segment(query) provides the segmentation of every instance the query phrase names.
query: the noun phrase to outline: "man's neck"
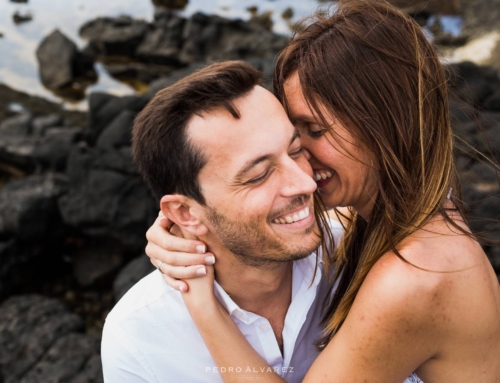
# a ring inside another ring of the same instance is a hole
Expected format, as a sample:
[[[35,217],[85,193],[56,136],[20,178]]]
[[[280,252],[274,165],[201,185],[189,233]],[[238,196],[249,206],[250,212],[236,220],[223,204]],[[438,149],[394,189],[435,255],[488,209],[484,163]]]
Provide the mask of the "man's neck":
[[[215,266],[216,280],[236,304],[244,310],[258,314],[270,320],[273,317],[284,317],[291,302],[292,276],[292,262],[281,262],[274,264],[267,264],[260,266],[249,266],[234,258],[219,256]]]
[[[241,308],[267,319],[274,333],[280,349],[283,355],[283,331],[286,314],[291,303],[292,283],[292,262],[282,262],[270,265],[265,265],[261,267],[249,266],[234,258],[219,256],[215,266],[216,280],[236,304]]]
[[[275,318],[279,321],[283,321],[291,301],[292,279],[292,262],[268,262],[257,265],[250,265],[245,263],[215,238],[199,238],[207,243],[210,251],[216,254],[215,273],[215,278],[224,290],[239,307],[245,310],[259,315],[269,320]]]

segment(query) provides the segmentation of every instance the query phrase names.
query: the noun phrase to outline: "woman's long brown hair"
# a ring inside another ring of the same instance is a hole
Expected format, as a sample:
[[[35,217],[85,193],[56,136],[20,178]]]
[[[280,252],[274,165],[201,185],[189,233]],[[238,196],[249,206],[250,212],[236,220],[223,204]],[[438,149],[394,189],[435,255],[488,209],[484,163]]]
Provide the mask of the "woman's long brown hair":
[[[458,212],[464,217],[458,179],[453,156],[453,137],[450,125],[447,82],[444,71],[435,51],[415,22],[390,4],[379,1],[352,1],[340,1],[332,15],[315,15],[278,57],[274,80],[274,91],[286,109],[287,103],[283,85],[292,74],[298,73],[304,97],[313,112],[322,119],[325,126],[332,116],[348,129],[360,145],[367,150],[373,160],[370,164],[376,175],[378,189],[369,219],[365,219],[353,211],[345,226],[345,237],[332,256],[324,259],[327,269],[334,267],[338,286],[327,306],[324,322],[326,330],[319,348],[325,346],[342,325],[367,274],[382,255],[391,251],[406,262],[398,250],[398,244],[439,214],[458,232],[469,235],[450,218],[444,204],[451,188],[451,198]],[[324,116],[325,109],[332,115]]]

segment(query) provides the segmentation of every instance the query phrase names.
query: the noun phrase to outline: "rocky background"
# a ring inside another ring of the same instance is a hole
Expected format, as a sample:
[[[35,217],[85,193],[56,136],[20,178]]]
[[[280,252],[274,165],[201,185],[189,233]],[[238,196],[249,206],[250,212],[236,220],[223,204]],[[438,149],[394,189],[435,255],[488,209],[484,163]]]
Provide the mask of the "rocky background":
[[[46,37],[37,49],[41,81],[49,88],[65,94],[77,91],[74,84],[95,81],[94,61],[100,61],[112,75],[149,84],[148,91],[141,95],[122,97],[101,93],[90,94],[88,112],[67,111],[59,105],[0,86],[0,382],[102,382],[99,350],[100,336],[105,317],[115,303],[136,282],[153,269],[144,254],[145,233],[157,214],[158,206],[139,177],[131,158],[130,131],[134,117],[156,92],[209,62],[227,59],[246,59],[262,71],[269,89],[274,57],[287,42],[287,37],[271,33],[268,16],[256,14],[248,23],[198,13],[187,19],[169,10],[159,9],[151,23],[127,17],[95,19],[80,27],[80,33],[89,43],[81,52],[73,42],[57,30]],[[500,79],[495,66],[480,66],[468,60],[446,66],[453,95],[451,102],[459,168],[463,183],[463,195],[469,210],[471,226],[488,240],[500,241],[499,177],[492,165],[478,157],[474,149],[484,152],[489,159],[500,162]],[[435,44],[443,53],[450,55],[490,33],[500,33],[499,17],[489,17],[500,10],[499,0],[432,2],[428,7],[415,7],[408,0],[396,3],[433,31]],[[439,26],[439,15],[443,14],[458,13],[464,16],[464,33],[458,37],[444,33]],[[500,245],[486,242],[484,247],[500,279]],[[495,63],[495,46],[487,59]],[[474,54],[466,58],[475,62]]]

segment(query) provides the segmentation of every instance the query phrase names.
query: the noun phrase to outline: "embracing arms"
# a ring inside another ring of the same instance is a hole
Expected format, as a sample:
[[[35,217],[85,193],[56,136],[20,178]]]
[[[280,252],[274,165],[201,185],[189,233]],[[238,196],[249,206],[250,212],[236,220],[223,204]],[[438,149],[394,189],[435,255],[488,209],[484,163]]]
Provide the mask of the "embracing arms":
[[[420,297],[432,295],[431,291],[425,292],[414,288],[420,285],[413,280],[421,276],[409,265],[405,264],[392,254],[388,254],[382,262],[370,272],[343,326],[313,365],[306,376],[304,382],[389,382],[400,383],[426,361],[435,356],[440,336],[429,327],[430,319],[425,316],[431,311],[433,303]],[[220,374],[225,382],[240,382],[243,377],[259,378],[267,382],[278,382],[283,381],[278,375],[269,373],[270,369],[266,363],[251,347],[226,311],[219,306],[210,288],[213,278],[212,267],[206,265],[208,276],[181,281],[174,279],[180,276],[177,272],[182,266],[176,266],[162,266],[162,272],[174,274],[174,278],[167,275],[165,279],[168,283],[189,285],[189,292],[183,294],[184,300],[217,366],[234,367],[244,367],[237,373]],[[153,248],[149,246],[149,256],[170,260],[174,264],[195,264],[204,260],[205,254],[177,254],[158,246]],[[158,226],[148,232],[148,239],[158,241],[158,236],[162,237],[164,247],[174,249],[172,242],[181,243],[181,239],[172,240],[172,236],[165,235],[165,231]],[[182,250],[190,251],[201,242],[189,240],[184,242]],[[193,272],[193,266],[187,266],[183,272]],[[430,283],[427,289],[437,288]],[[157,261],[153,259],[153,264],[157,265]],[[165,227],[169,222],[162,222]]]

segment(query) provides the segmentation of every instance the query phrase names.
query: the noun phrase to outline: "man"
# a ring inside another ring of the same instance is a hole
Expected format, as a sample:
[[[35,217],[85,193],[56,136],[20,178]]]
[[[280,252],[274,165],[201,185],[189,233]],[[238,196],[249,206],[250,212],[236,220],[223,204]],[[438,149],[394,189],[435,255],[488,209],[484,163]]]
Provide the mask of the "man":
[[[298,135],[278,100],[260,85],[260,73],[245,62],[225,62],[212,65],[193,74],[157,94],[136,119],[133,134],[134,157],[144,178],[160,202],[162,213],[180,227],[186,234],[198,237],[217,255],[215,293],[248,340],[276,372],[291,382],[300,382],[317,355],[314,343],[320,336],[320,307],[327,290],[327,283],[317,270],[316,250],[321,240],[314,214],[313,193],[316,188],[311,169],[302,151]],[[158,270],[137,283],[108,315],[103,335],[102,354],[105,382],[222,382],[220,374],[236,372],[241,366],[216,367],[185,307],[181,293],[166,286]]]

